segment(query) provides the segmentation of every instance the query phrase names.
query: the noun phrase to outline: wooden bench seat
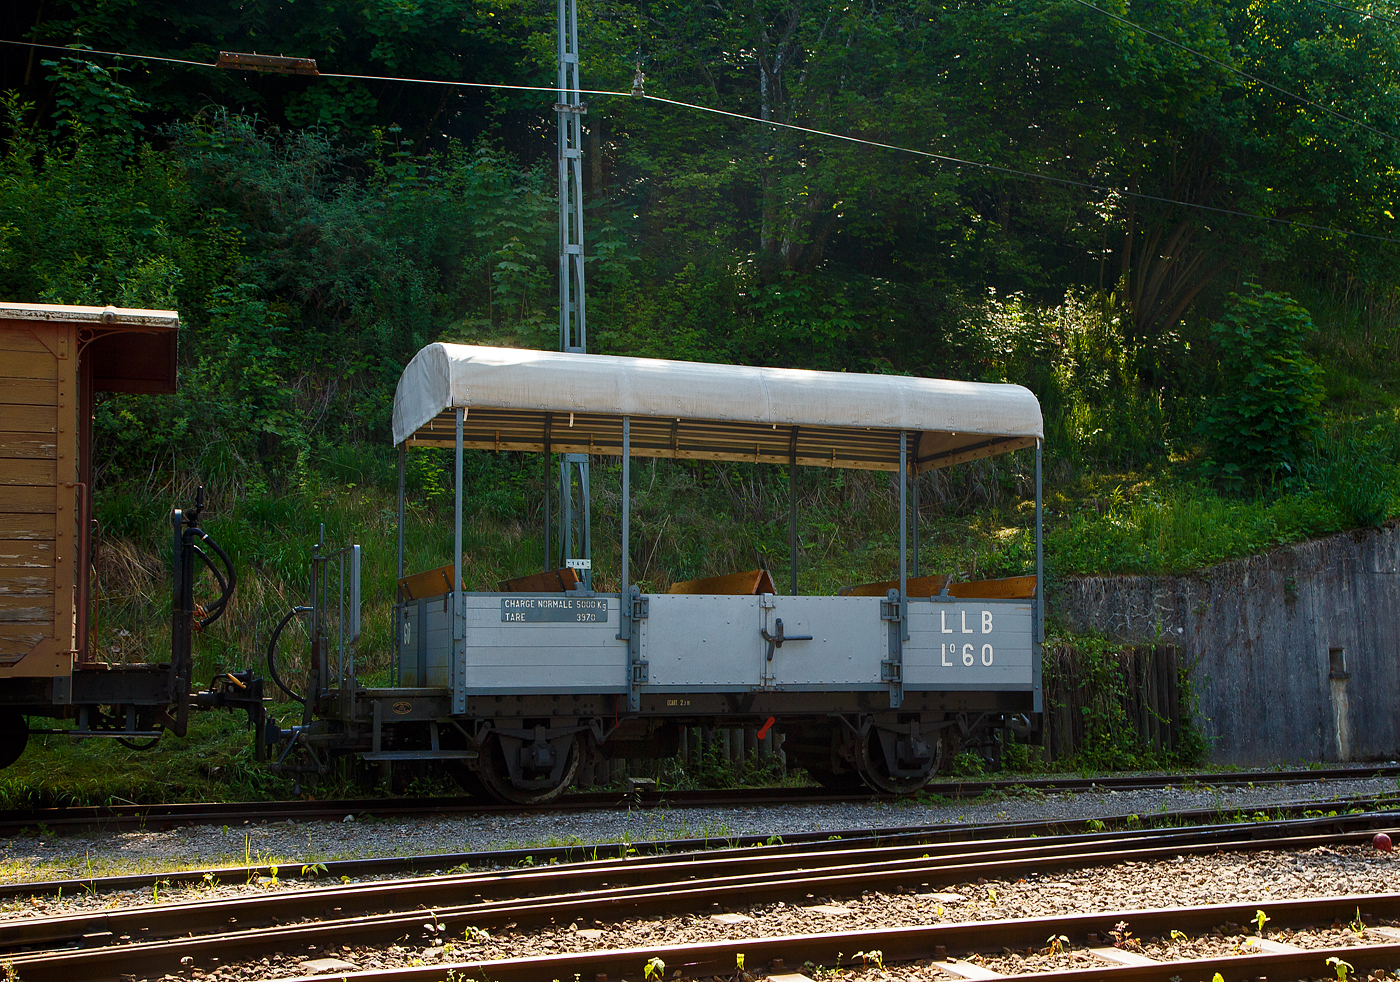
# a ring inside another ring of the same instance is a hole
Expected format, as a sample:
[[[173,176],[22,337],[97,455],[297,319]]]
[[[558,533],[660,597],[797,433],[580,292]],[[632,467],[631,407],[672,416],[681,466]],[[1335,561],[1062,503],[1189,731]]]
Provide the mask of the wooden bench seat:
[[[453,573],[453,565],[449,564],[442,567],[413,574],[398,579],[399,596],[402,601],[413,601],[425,598],[441,596],[450,592]]]
[[[529,593],[542,593],[569,592],[581,583],[574,569],[566,567],[500,581],[498,583],[498,592]]]
[[[1019,576],[1005,578],[952,583],[948,588],[949,596],[961,599],[1030,599],[1035,596],[1036,576]],[[947,574],[941,574],[907,579],[908,597],[930,597],[939,595],[950,578]],[[842,588],[837,592],[843,596],[884,596],[892,589],[899,589],[899,580],[887,580]]]
[[[756,569],[744,572],[691,580],[674,583],[669,590],[669,594],[755,595],[776,593],[768,570]]]
[[[948,574],[940,574],[910,578],[907,581],[908,595],[912,597],[925,597],[938,595],[950,578]],[[889,590],[899,588],[899,580],[889,580],[843,587],[837,593],[841,596],[886,596]]]

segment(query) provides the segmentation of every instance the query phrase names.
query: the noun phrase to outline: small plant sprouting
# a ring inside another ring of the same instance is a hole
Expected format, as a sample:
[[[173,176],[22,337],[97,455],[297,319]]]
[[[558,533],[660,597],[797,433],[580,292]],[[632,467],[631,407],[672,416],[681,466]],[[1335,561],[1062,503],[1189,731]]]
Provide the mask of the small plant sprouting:
[[[279,867],[276,865],[271,865],[268,868],[270,886],[275,888],[279,886]]]
[[[1088,831],[1097,833],[1104,831],[1106,827],[1104,822],[1098,819],[1090,819],[1086,824]]]
[[[646,963],[644,969],[644,979],[648,982],[664,980],[665,966],[665,962],[659,957],[652,957]]]
[[[996,905],[997,901],[997,893],[995,887],[990,887],[988,890],[988,899],[992,905]]]
[[[1212,982],[1225,982],[1222,974],[1218,972],[1215,972],[1212,978]]]
[[[464,934],[464,940],[468,942],[482,942],[490,940],[490,936],[487,930],[468,925],[465,929]]]
[[[1338,982],[1346,982],[1350,974],[1354,969],[1352,965],[1339,957],[1334,956],[1327,959],[1326,964],[1334,970]]]
[[[1189,940],[1187,933],[1174,929],[1170,931],[1170,939],[1173,941],[1180,942]]]
[[[152,897],[153,903],[159,903],[159,893],[162,886],[168,888],[170,885],[170,880],[166,879],[161,879],[153,883],[152,888]]]
[[[211,871],[203,873],[202,882],[206,890],[213,891],[219,885],[219,881],[216,875]]]
[[[325,863],[316,863],[301,866],[301,878],[317,878],[328,871]]]
[[[1255,923],[1257,932],[1263,938],[1264,926],[1270,919],[1261,908],[1256,914],[1253,919]]]
[[[1356,916],[1348,925],[1356,937],[1362,937],[1365,929],[1365,925],[1358,906],[1356,909]]]
[[[1069,942],[1069,938],[1065,935],[1052,935],[1047,940],[1047,949],[1046,953],[1051,956],[1056,956],[1062,953]]]
[[[1119,921],[1109,933],[1114,939],[1114,943],[1115,947],[1121,948],[1133,941],[1132,933],[1126,921]]]
[[[884,970],[883,957],[883,952],[879,949],[873,949],[869,951],[859,951],[853,954],[852,959],[860,959],[863,967],[869,967],[869,965],[874,964],[876,968],[882,971]]]

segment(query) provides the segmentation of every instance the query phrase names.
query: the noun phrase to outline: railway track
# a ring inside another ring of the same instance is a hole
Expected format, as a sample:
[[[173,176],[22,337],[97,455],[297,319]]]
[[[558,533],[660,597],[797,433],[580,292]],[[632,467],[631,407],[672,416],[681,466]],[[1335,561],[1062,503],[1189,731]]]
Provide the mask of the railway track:
[[[1400,813],[1372,813],[1259,824],[1105,834],[937,843],[916,840],[854,844],[839,840],[687,854],[597,860],[568,865],[470,873],[250,895],[229,899],[142,906],[0,921],[0,955],[25,982],[114,978],[155,978],[187,968],[206,970],[269,954],[320,952],[352,939],[355,944],[431,943],[439,937],[505,927],[525,930],[587,918],[710,912],[736,902],[810,903],[812,897],[841,897],[868,891],[911,892],[985,878],[1008,880],[1048,871],[1170,859],[1226,851],[1301,850],[1367,841],[1375,829],[1400,827]],[[985,938],[998,938],[996,951],[1044,944],[1047,936],[1105,938],[1119,914],[1071,917],[1054,933],[1028,920],[865,931],[856,947],[850,933],[652,948],[639,961],[636,949],[453,965],[458,977],[497,980],[640,976],[647,958],[658,957],[687,976],[734,972],[734,953],[746,953],[756,967],[773,961],[836,966],[839,952],[880,951],[886,963],[978,950]],[[1293,909],[1286,904],[1238,905],[1210,909],[1130,912],[1135,936],[1190,930],[1251,917],[1263,905],[1278,928],[1326,910],[1330,924],[1341,901],[1335,899]],[[1400,917],[1400,895],[1357,899],[1361,912],[1383,920]],[[373,979],[443,979],[446,965],[424,970],[410,968],[345,977]]]
[[[1115,835],[1132,836],[1141,832],[1144,820],[1134,813],[1092,819],[860,828],[797,833],[652,840],[328,861],[311,866],[253,864],[230,867],[205,867],[174,871],[0,884],[0,900],[103,893],[175,886],[246,882],[273,877],[310,882],[348,878],[421,875],[468,869],[505,868],[520,865],[543,865],[678,854],[763,847],[770,854],[784,850],[833,848],[838,846],[951,843],[1056,836],[1094,835],[1106,842]],[[1336,800],[1323,803],[1311,800],[1277,803],[1266,810],[1276,821],[1232,820],[1218,809],[1193,809],[1153,815],[1146,820],[1149,830],[1180,826],[1204,827],[1269,838],[1284,820],[1306,818],[1323,807],[1334,813],[1382,813],[1400,810],[1400,796]],[[1378,827],[1383,818],[1367,816],[1364,820]]]
[[[1170,982],[1218,977],[1230,982],[1338,978],[1333,958],[1346,962],[1349,973],[1394,972],[1400,965],[1400,928],[1365,926],[1354,934],[1358,943],[1305,947],[1263,936],[1252,946],[1242,927],[1263,911],[1273,932],[1306,931],[1362,918],[1374,921],[1400,919],[1400,894],[1372,894],[1277,902],[1123,910],[1080,915],[757,938],[670,946],[659,946],[346,973],[339,978],[369,982],[441,982],[450,968],[456,978],[514,982],[573,978],[638,982],[649,977],[646,966],[661,963],[664,978],[740,978],[737,965],[777,982],[800,982],[829,968],[878,969],[878,978],[935,978],[981,982],[1010,977],[1022,982]],[[1220,933],[1227,944],[1223,953],[1196,958],[1158,959],[1112,943],[1112,933],[1125,925],[1138,938],[1153,942],[1174,937]],[[1062,955],[1084,955],[1089,964],[1004,974],[984,967],[982,953],[1042,952],[1048,939],[1062,938]],[[321,975],[300,977],[291,982],[310,982]]]
[[[348,815],[410,819],[455,814],[519,814],[521,807],[464,796],[429,798],[369,798],[320,801],[302,799],[270,802],[190,803],[65,807],[17,810],[0,813],[0,836],[31,829],[138,828],[158,829],[181,825],[293,820],[302,821],[339,820]],[[1132,791],[1185,787],[1228,787],[1294,785],[1336,780],[1359,780],[1400,775],[1400,764],[1389,763],[1375,766],[1333,769],[1080,778],[1056,777],[975,781],[949,780],[930,784],[923,795],[961,800],[1020,789],[1043,792]],[[648,790],[570,793],[547,805],[530,807],[529,812],[642,808],[731,807],[766,805],[823,804],[851,801],[901,800],[890,796],[813,788],[771,788],[710,791],[658,791]]]

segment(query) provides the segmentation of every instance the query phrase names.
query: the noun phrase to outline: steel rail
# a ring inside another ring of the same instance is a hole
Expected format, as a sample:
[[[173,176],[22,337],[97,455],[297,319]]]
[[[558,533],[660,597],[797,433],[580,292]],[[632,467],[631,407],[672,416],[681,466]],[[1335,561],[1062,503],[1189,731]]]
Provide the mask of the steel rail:
[[[672,808],[835,803],[853,801],[896,801],[904,799],[868,791],[854,794],[817,788],[771,788],[711,791],[622,791],[573,793],[548,804],[526,809],[464,796],[414,799],[367,798],[326,801],[299,800],[258,802],[153,804],[43,808],[0,812],[0,832],[8,833],[28,828],[125,827],[163,828],[175,825],[244,822],[340,820],[347,815],[372,815],[378,817],[430,817],[451,814],[524,814],[537,812],[629,808]],[[1026,789],[1049,793],[1109,790],[1126,791],[1186,787],[1211,788],[1318,783],[1335,780],[1361,780],[1400,775],[1400,765],[1390,763],[1368,767],[1307,770],[1138,776],[1013,778],[981,781],[951,780],[931,782],[922,793],[960,800],[996,792]]]
[[[677,970],[686,978],[733,975],[738,954],[744,956],[746,966],[788,965],[855,966],[854,952],[878,950],[885,965],[961,954],[1043,947],[1047,936],[1066,935],[1072,945],[1091,945],[1090,934],[1108,937],[1118,922],[1126,921],[1138,938],[1166,937],[1172,929],[1196,934],[1227,924],[1244,924],[1263,909],[1273,928],[1305,928],[1350,921],[1357,914],[1390,920],[1400,916],[1400,894],[1370,894],[1300,900],[1117,911],[1061,916],[755,938],[456,963],[439,961],[435,965],[337,973],[346,982],[439,982],[451,972],[457,978],[512,982],[575,978],[641,979],[649,959],[662,959],[668,979]],[[1266,976],[1275,982],[1293,978],[1323,978],[1334,974],[1326,958],[1343,957],[1359,974],[1400,966],[1400,943],[1381,943],[1280,953],[1266,953],[1013,975],[1016,982],[1170,982],[1170,978],[1201,979],[1218,971],[1229,982]],[[311,976],[286,982],[312,982]]]
[[[718,854],[737,849],[748,855],[758,846],[768,855],[799,850],[841,849],[867,841],[877,845],[950,843],[1035,837],[1041,842],[1054,841],[1048,838],[1088,834],[1102,839],[1185,825],[1198,830],[1248,830],[1258,837],[1288,821],[1312,821],[1302,814],[1324,807],[1336,812],[1380,813],[1400,808],[1400,797],[1284,802],[1257,809],[1272,814],[1291,814],[1293,818],[1268,821],[1220,821],[1232,814],[1216,809],[1196,809],[1142,816],[1127,814],[1092,819],[864,828],[810,832],[572,845],[303,863],[266,864],[0,884],[0,899],[89,894],[180,885],[244,882],[273,877],[315,883],[349,877],[455,872],[464,868],[500,869],[520,865],[572,864],[586,861],[625,860],[633,864],[647,858],[702,852]],[[1325,822],[1344,815],[1315,816]],[[1377,828],[1380,817],[1364,818]]]
[[[75,943],[104,946],[69,952],[22,953],[5,957],[27,982],[120,975],[178,970],[179,965],[225,963],[274,951],[294,952],[353,939],[357,943],[386,943],[413,937],[437,938],[437,932],[476,927],[538,925],[600,915],[614,918],[641,910],[650,913],[707,910],[740,895],[749,902],[849,894],[869,889],[954,883],[980,876],[1006,877],[1106,862],[1149,861],[1227,849],[1300,849],[1347,841],[1349,836],[1313,835],[1266,840],[1246,839],[1121,848],[1073,851],[1073,842],[1048,851],[1029,846],[1010,858],[988,858],[986,853],[849,863],[832,867],[769,870],[687,879],[683,863],[674,878],[637,886],[608,886],[576,893],[532,896],[488,901],[489,885],[529,885],[529,875],[482,877],[456,884],[459,897],[472,893],[474,902],[387,914],[350,916],[334,891],[320,891],[318,912],[333,919],[284,927],[257,928],[197,936],[109,945],[115,931],[138,932],[138,925],[167,922],[161,929],[168,935],[196,930],[199,924],[228,923],[231,910],[241,925],[264,898],[247,898],[254,903],[177,904],[162,908],[136,908],[68,919],[68,929],[88,929]],[[11,939],[27,931],[43,932],[51,917],[11,923]],[[378,885],[399,890],[401,903],[423,899],[397,884]],[[626,879],[626,870],[616,867],[597,874]],[[302,917],[313,913],[302,906]]]
[[[385,881],[159,906],[131,906],[97,914],[47,915],[42,918],[0,921],[0,951],[78,941],[97,935],[159,938],[164,927],[181,934],[216,932],[233,919],[244,928],[291,922],[333,910],[340,918],[416,908],[447,908],[469,897],[473,904],[533,898],[532,905],[585,892],[603,894],[692,885],[696,880],[781,873],[792,879],[832,868],[873,874],[927,861],[964,869],[981,857],[994,856],[999,868],[1019,868],[1018,863],[1068,856],[1078,865],[1097,859],[1117,861],[1149,847],[1157,851],[1231,848],[1242,842],[1274,844],[1282,840],[1316,842],[1319,835],[1326,840],[1400,818],[1367,815],[1361,820],[1315,819],[1257,826],[1143,830],[1136,833],[931,844],[921,841],[850,848],[821,848],[822,843],[796,850],[730,850],[684,856],[614,859],[574,864]]]

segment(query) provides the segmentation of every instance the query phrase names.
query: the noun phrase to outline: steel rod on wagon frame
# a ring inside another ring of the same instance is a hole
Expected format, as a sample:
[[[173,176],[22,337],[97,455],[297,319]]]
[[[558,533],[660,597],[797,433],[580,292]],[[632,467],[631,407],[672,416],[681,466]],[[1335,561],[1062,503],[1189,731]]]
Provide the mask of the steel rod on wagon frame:
[[[790,506],[789,527],[790,565],[790,593],[794,596],[798,596],[798,530],[797,469],[799,428],[795,426],[791,430],[789,461]]]
[[[454,537],[452,599],[452,681],[451,688],[454,714],[464,714],[466,709],[465,607],[462,586],[463,508],[463,443],[464,409],[458,406],[454,411],[455,416],[454,509]]]
[[[920,475],[918,457],[918,440],[916,440],[914,458],[911,462],[909,479],[912,486],[911,559],[912,574],[913,578],[918,579],[920,575],[920,550],[919,531],[920,509]]]
[[[405,577],[405,489],[407,440],[400,443],[398,450],[397,548],[396,583]],[[394,684],[401,684],[402,647],[406,610],[401,589],[396,587],[394,611],[394,634],[393,651],[394,657],[391,675]]]
[[[1043,440],[1037,440],[1035,446],[1035,596],[1033,612],[1034,635],[1032,648],[1033,712],[1043,712],[1043,656],[1045,609],[1043,563],[1043,505],[1042,472]]]
[[[554,107],[558,115],[559,298],[560,348],[561,352],[587,353],[583,216],[582,155],[582,117],[586,112],[579,89],[579,50],[576,0],[557,0],[557,101]],[[587,454],[563,454],[560,466],[561,508],[560,537],[563,565],[581,571],[585,589],[592,590],[591,558],[589,458]],[[578,490],[578,503],[575,507],[575,486]],[[582,554],[574,555],[575,544]]]

